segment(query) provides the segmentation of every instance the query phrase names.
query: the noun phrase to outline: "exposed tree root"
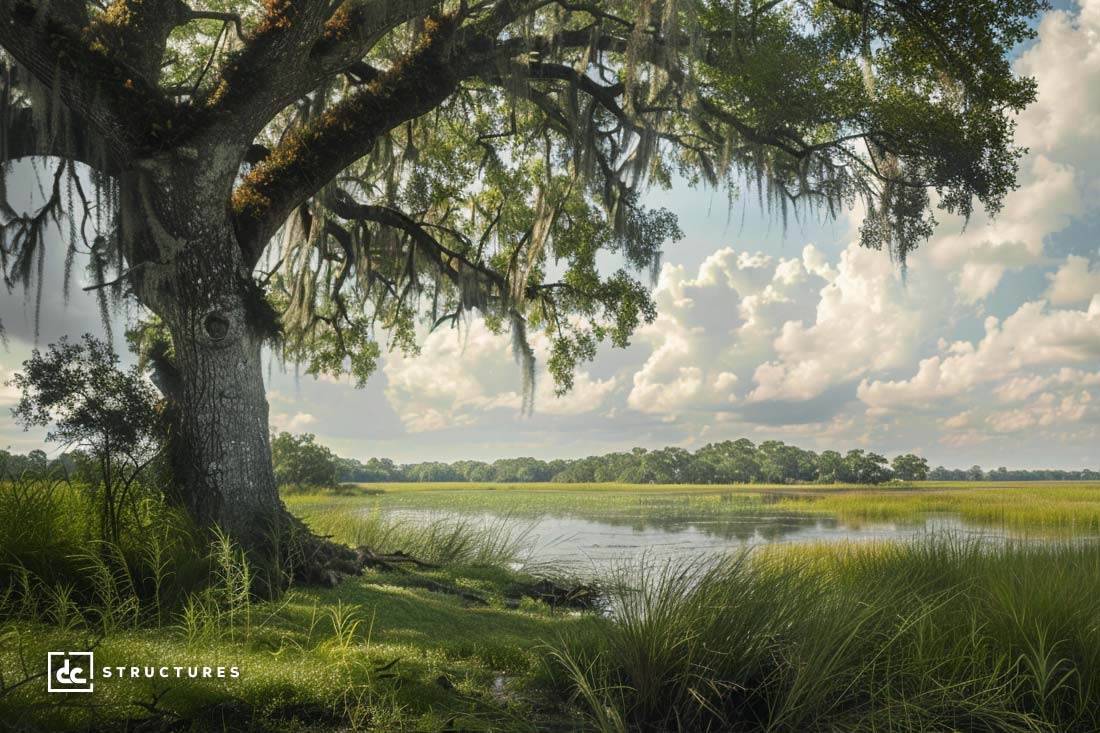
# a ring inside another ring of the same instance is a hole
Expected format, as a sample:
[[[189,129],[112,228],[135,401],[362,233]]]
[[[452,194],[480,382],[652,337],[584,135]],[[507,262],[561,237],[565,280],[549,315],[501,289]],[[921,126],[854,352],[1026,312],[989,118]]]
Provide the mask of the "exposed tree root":
[[[402,551],[381,555],[375,554],[369,547],[361,546],[355,550],[359,560],[363,565],[387,571],[393,571],[395,564],[405,563],[428,569],[436,569],[441,566],[420,560]]]
[[[366,568],[387,572],[404,572],[406,565],[424,569],[438,569],[440,565],[427,562],[402,551],[381,554],[364,545],[354,548],[335,542],[329,537],[316,535],[300,520],[291,517],[296,535],[297,560],[294,564],[293,578],[298,584],[334,587],[347,577],[361,576]],[[531,583],[513,583],[506,591],[505,604],[517,608],[523,598],[531,598],[551,606],[590,611],[598,605],[599,591],[593,585],[581,584],[565,587],[547,579]],[[488,606],[489,602],[477,594],[427,578],[418,578],[414,585],[430,591],[458,596],[475,605]]]
[[[354,548],[332,541],[330,537],[316,535],[299,519],[291,517],[295,540],[295,556],[293,564],[293,578],[296,582],[307,585],[336,586],[343,578],[361,575],[365,567],[388,572],[397,571],[400,564],[407,564],[422,568],[432,569],[440,566],[419,559],[402,551],[382,555],[365,546]]]
[[[327,587],[334,587],[345,577],[362,575],[363,566],[359,561],[356,551],[345,545],[334,542],[325,537],[310,534],[298,540],[298,557],[293,564],[293,577],[295,582],[306,585],[319,585]]]
[[[512,607],[518,606],[521,599],[526,597],[541,601],[553,607],[562,607],[580,610],[592,610],[598,605],[600,595],[598,589],[594,585],[579,583],[570,587],[563,587],[547,579],[535,583],[515,583],[507,590],[507,603]]]

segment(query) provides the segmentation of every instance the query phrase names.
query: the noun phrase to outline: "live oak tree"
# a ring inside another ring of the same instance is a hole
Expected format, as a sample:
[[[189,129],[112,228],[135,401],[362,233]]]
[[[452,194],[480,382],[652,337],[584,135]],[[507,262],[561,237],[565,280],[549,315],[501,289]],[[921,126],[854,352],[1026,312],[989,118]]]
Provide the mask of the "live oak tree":
[[[146,314],[142,338],[173,417],[172,456],[187,506],[199,521],[220,524],[245,546],[261,550],[265,527],[282,515],[272,468],[261,358],[264,343],[313,374],[347,372],[364,381],[386,345],[413,351],[418,327],[456,324],[475,311],[496,329],[510,331],[530,399],[534,366],[528,336],[543,331],[552,345],[548,368],[563,391],[577,362],[592,358],[600,341],[623,347],[636,327],[656,316],[642,273],[655,268],[663,245],[681,234],[671,213],[644,207],[645,188],[681,182],[752,193],[780,218],[792,211],[838,212],[858,202],[864,206],[863,245],[889,250],[899,263],[932,231],[934,207],[969,216],[976,201],[995,212],[1014,181],[1019,151],[1012,142],[1013,114],[1034,99],[1034,83],[1014,75],[1005,54],[1031,35],[1028,19],[1044,5],[1036,0],[711,0],[262,0],[0,0],[0,43],[5,53],[0,110],[0,155],[9,184],[12,160],[37,158],[45,202],[26,212],[4,202],[2,259],[7,285],[34,289],[52,223],[67,234],[69,257],[84,252],[100,298],[133,298]]]
[[[892,463],[892,467],[895,478],[905,481],[921,481],[926,480],[928,474],[929,468],[927,460],[913,454],[903,454],[895,457]]]

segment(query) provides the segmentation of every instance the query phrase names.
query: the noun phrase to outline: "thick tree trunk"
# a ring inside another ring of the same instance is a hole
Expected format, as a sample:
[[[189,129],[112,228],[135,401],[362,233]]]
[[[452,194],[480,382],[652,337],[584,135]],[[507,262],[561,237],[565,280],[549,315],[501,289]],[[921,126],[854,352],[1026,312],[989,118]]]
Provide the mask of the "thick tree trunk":
[[[274,332],[275,317],[252,278],[252,265],[242,253],[225,207],[232,175],[219,171],[217,150],[197,165],[178,158],[150,162],[146,168],[124,172],[120,179],[121,224],[136,297],[162,320],[171,337],[171,350],[158,359],[157,382],[169,404],[169,448],[176,485],[174,495],[200,525],[221,528],[250,557],[261,592],[275,592],[287,579],[287,570],[304,581],[332,583],[341,575],[359,570],[354,551],[313,536],[303,524],[288,514],[278,495],[271,458],[268,415],[261,360],[264,338]],[[237,160],[230,158],[225,170],[236,171]]]
[[[259,294],[250,289],[250,280],[226,256],[236,245],[229,230],[209,225],[206,241],[181,251],[173,268],[173,283],[162,283],[152,305],[169,330],[173,349],[164,388],[170,403],[173,424],[170,448],[181,500],[193,518],[205,525],[217,525],[250,553],[268,556],[285,523],[285,514],[277,493],[268,434],[268,410],[261,365],[262,335],[254,320]]]
[[[304,582],[334,584],[340,576],[359,572],[362,566],[353,550],[317,537],[286,511],[278,495],[272,463],[267,404],[261,366],[265,305],[249,279],[209,264],[220,260],[210,257],[195,257],[176,267],[184,274],[179,293],[161,312],[171,334],[173,346],[170,385],[165,385],[172,404],[174,428],[170,448],[181,501],[200,524],[218,527],[248,554],[256,582],[255,591],[268,595],[277,593],[292,576]],[[226,241],[236,246],[228,232]]]
[[[161,318],[171,337],[171,352],[160,364],[158,384],[168,400],[171,420],[170,447],[178,498],[200,524],[218,526],[252,554],[271,556],[273,541],[285,526],[285,513],[277,492],[268,437],[268,410],[262,374],[261,355],[265,305],[252,280],[250,264],[244,261],[228,218],[219,181],[209,170],[183,165],[176,159],[124,174],[121,180],[122,225],[138,299]]]
[[[182,317],[168,321],[174,347],[174,364],[178,378],[176,400],[178,412],[175,452],[177,468],[188,485],[185,501],[192,516],[206,523],[216,523],[242,544],[253,547],[263,542],[263,534],[271,531],[281,509],[272,468],[268,431],[268,410],[261,368],[261,344],[246,322],[245,310],[237,303],[199,313],[184,307]]]

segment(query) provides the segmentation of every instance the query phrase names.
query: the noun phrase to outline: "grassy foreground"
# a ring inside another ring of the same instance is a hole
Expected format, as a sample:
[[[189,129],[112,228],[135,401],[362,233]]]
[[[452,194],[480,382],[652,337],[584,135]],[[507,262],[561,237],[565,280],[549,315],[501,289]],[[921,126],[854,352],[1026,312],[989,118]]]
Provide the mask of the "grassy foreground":
[[[444,518],[419,527],[391,519],[387,510],[446,495],[468,508],[484,497],[511,496],[533,512],[557,502],[557,511],[622,510],[632,499],[619,492],[463,492],[394,492],[389,496],[288,496],[288,505],[321,532],[384,552],[404,550],[443,567],[367,573],[331,589],[297,588],[275,601],[257,602],[244,591],[249,567],[225,542],[203,548],[212,584],[186,584],[197,549],[170,540],[164,516],[149,508],[149,525],[131,527],[125,546],[93,553],[77,497],[60,492],[42,500],[0,492],[0,728],[16,730],[173,730],[312,731],[316,730],[885,731],[1100,731],[1100,544],[1090,539],[986,543],[948,535],[901,543],[772,546],[709,561],[624,566],[603,582],[606,613],[566,612],[519,594],[533,579],[507,569],[525,547],[523,533]],[[1094,510],[1096,486],[962,490],[952,487],[909,490],[761,494],[659,488],[632,497],[654,511],[695,504],[723,512],[764,510],[788,503],[805,512],[848,511],[869,517],[965,510],[997,519],[981,507],[1015,505],[1014,521],[1076,522]],[[49,695],[42,677],[46,651],[94,649],[98,666],[238,666],[237,679],[98,680],[92,696]]]
[[[97,666],[223,665],[241,670],[238,679],[97,680],[93,699],[61,700],[46,693],[43,678],[0,697],[0,727],[13,730],[120,730],[141,722],[147,730],[256,730],[260,731],[363,730],[502,730],[571,729],[569,712],[559,700],[534,698],[528,689],[543,672],[541,646],[554,641],[559,633],[594,623],[593,618],[565,615],[531,600],[507,609],[503,593],[516,577],[490,568],[453,567],[446,570],[408,573],[393,578],[372,573],[331,590],[298,589],[279,600],[189,618],[185,613],[166,625],[124,623],[106,630],[97,619],[58,625],[53,608],[40,608],[41,620],[8,621],[0,629],[0,666],[6,680],[17,681],[25,663],[31,672],[39,672],[48,651],[94,648]],[[487,601],[485,606],[443,589],[456,589]]]
[[[276,600],[261,602],[249,595],[249,563],[226,541],[196,541],[178,516],[160,506],[145,506],[116,546],[96,542],[82,494],[72,489],[0,485],[0,729],[27,731],[68,730],[153,730],[236,731],[573,729],[576,713],[564,700],[529,693],[545,672],[543,647],[565,630],[598,623],[593,617],[567,613],[529,597],[536,579],[505,569],[517,552],[520,537],[475,535],[461,522],[443,522],[418,530],[374,517],[345,516],[341,525],[346,540],[385,552],[404,550],[440,566],[370,570],[331,589],[295,588]],[[45,676],[47,652],[94,650],[96,666],[153,668],[238,667],[237,678],[97,679],[93,694],[48,694]]]
[[[600,730],[893,731],[1100,731],[1100,547],[1093,543],[994,545],[943,537],[908,544],[779,546],[710,564],[682,567],[663,565],[625,571],[611,592],[616,614],[599,637],[566,638],[554,655],[569,687],[580,696]]]

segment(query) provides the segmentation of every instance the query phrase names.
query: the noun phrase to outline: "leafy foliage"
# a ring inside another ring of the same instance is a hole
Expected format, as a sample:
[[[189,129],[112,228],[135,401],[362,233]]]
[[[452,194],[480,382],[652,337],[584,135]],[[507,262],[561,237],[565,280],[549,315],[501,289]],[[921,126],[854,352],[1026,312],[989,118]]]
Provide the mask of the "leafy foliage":
[[[108,344],[86,334],[79,343],[72,343],[63,338],[43,353],[36,349],[11,382],[22,394],[12,413],[23,427],[51,426],[46,439],[78,450],[92,462],[95,471],[83,470],[85,476],[98,474],[90,485],[100,507],[101,533],[104,539],[117,542],[123,513],[134,499],[134,491],[139,477],[161,452],[161,436],[155,392],[136,366],[126,371],[118,367],[119,358]]]
[[[303,490],[334,487],[336,483],[337,469],[336,457],[327,447],[317,444],[313,434],[293,435],[286,432],[282,432],[272,437],[271,444],[275,475],[279,485],[297,490]]]
[[[5,204],[0,250],[9,287],[31,283],[43,254],[43,231],[63,213],[95,212],[70,229],[70,250],[91,252],[95,281],[117,296],[168,260],[139,242],[147,214],[140,195],[119,195],[114,176],[139,160],[227,160],[219,184],[246,267],[280,315],[282,358],[304,364],[308,374],[349,372],[362,384],[386,347],[414,351],[419,334],[477,313],[512,333],[528,395],[534,386],[529,334],[542,330],[551,341],[550,371],[560,392],[570,388],[575,365],[593,357],[601,341],[624,347],[635,329],[656,316],[642,273],[654,274],[664,247],[682,236],[673,214],[643,206],[644,190],[678,181],[725,187],[733,198],[755,187],[761,204],[786,221],[792,212],[835,213],[858,202],[864,204],[863,245],[888,250],[901,264],[933,229],[935,207],[968,216],[977,202],[994,212],[1014,185],[1019,150],[1012,142],[1013,115],[1035,98],[1034,81],[1013,75],[1005,52],[1034,34],[1027,20],[1047,5],[1041,0],[873,3],[848,0],[597,0],[579,3],[496,0],[474,3],[275,2],[208,0],[189,7],[117,0],[106,5],[67,0],[38,11],[2,10],[14,20],[0,42],[12,55],[4,77],[0,148],[10,156],[59,155],[47,203],[37,213],[21,214]],[[85,196],[72,160],[92,166],[96,191]]]
[[[910,481],[920,481],[925,480],[928,476],[929,469],[927,460],[918,456],[911,454],[904,454],[896,457],[892,463],[892,468],[895,476],[901,480]]]

